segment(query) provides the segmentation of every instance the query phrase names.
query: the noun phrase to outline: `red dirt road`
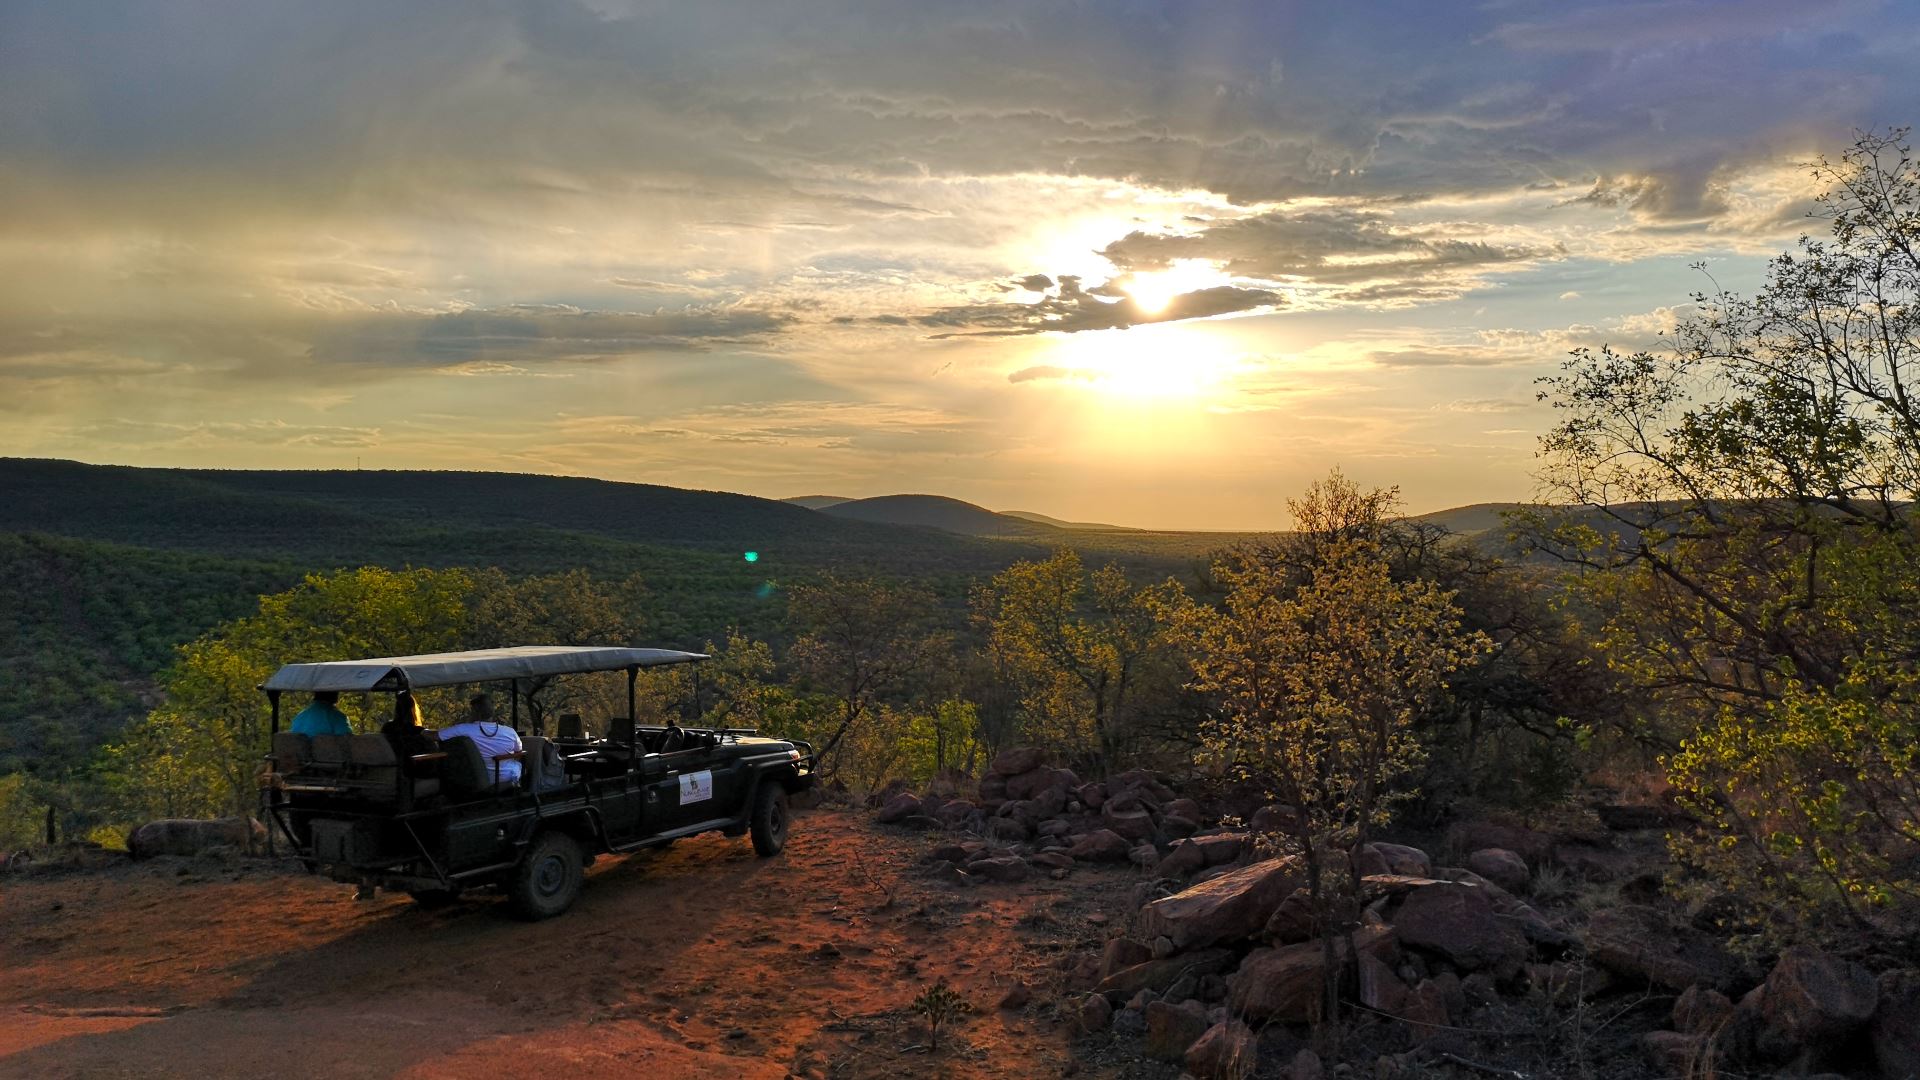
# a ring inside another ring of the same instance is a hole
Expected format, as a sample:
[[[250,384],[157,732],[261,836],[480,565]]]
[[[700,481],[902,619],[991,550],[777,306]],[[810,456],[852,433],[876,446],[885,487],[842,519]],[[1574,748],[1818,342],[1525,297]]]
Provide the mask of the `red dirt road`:
[[[599,860],[579,904],[564,917],[533,925],[513,921],[491,895],[430,913],[401,897],[354,903],[349,887],[263,865],[176,860],[10,882],[0,888],[0,1077],[400,1077],[424,1080],[482,1077],[991,1077],[1058,1076],[1070,1070],[1067,1032],[1051,1018],[1060,961],[1104,937],[1088,915],[1118,917],[1129,873],[1077,869],[1067,881],[962,889],[923,878],[913,860],[926,841],[874,828],[864,814],[828,809],[800,815],[786,855],[758,860],[745,841],[706,836],[661,853]],[[942,976],[974,1006],[934,1054],[908,1002]],[[1033,1004],[1016,1011],[995,1007],[1016,980],[1033,987]]]

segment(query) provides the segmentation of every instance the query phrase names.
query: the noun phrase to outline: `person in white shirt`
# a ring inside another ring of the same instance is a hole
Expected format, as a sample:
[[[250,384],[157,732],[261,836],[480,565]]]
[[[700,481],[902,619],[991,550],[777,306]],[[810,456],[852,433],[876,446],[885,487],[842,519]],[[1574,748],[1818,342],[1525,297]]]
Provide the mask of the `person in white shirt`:
[[[441,742],[457,737],[465,736],[474,742],[492,773],[497,757],[522,751],[523,745],[518,732],[510,726],[496,720],[490,695],[478,694],[469,700],[470,714],[467,720],[442,729],[438,733]],[[497,779],[501,786],[517,785],[523,771],[519,758],[506,758],[498,761]]]

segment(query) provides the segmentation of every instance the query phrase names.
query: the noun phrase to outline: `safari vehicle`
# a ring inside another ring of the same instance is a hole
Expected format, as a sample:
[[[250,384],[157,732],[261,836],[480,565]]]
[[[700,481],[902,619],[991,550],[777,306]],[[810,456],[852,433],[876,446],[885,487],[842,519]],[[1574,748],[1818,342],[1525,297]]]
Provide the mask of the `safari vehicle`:
[[[759,856],[778,855],[789,838],[789,796],[812,784],[813,751],[810,745],[757,736],[751,729],[703,729],[636,725],[636,685],[643,668],[702,662],[702,654],[653,649],[536,647],[286,665],[261,685],[271,704],[272,745],[261,789],[271,842],[289,844],[310,870],[344,882],[407,892],[423,906],[447,904],[469,889],[500,888],[521,917],[541,919],[565,912],[582,890],[584,868],[597,854],[629,852],[712,831],[750,838]],[[499,785],[500,761],[487,761],[472,739],[456,737],[403,756],[386,734],[309,737],[280,730],[281,697],[291,692],[393,693],[396,721],[412,719],[411,692],[434,687],[504,684],[513,709],[504,722],[519,728],[522,694],[554,677],[616,670],[627,675],[627,713],[608,721],[603,737],[588,737],[575,717],[565,717],[550,738],[538,722],[522,740],[520,781]]]

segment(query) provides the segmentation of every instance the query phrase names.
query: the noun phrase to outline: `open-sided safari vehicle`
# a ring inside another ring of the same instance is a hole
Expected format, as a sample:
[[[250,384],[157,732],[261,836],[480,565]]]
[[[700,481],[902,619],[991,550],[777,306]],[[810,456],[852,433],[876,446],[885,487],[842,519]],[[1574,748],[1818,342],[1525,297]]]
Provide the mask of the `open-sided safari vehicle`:
[[[749,730],[636,725],[636,683],[643,668],[704,661],[700,654],[655,649],[539,647],[286,665],[262,685],[271,702],[273,736],[261,797],[271,837],[290,844],[310,870],[347,882],[406,891],[422,904],[444,904],[470,888],[501,887],[517,913],[530,919],[554,916],[570,907],[582,887],[584,866],[597,854],[631,851],[718,829],[731,837],[749,834],[762,857],[780,853],[788,835],[788,796],[812,783],[812,747],[758,736]],[[627,673],[627,714],[608,721],[604,737],[590,738],[564,716],[557,732],[522,733],[520,782],[499,786],[499,762],[486,760],[472,739],[452,737],[430,752],[403,755],[384,733],[310,737],[280,730],[281,696],[290,692],[392,693],[397,720],[412,714],[403,694],[435,687],[504,684],[514,708],[507,724],[518,727],[520,698],[525,689],[559,676],[614,671]]]

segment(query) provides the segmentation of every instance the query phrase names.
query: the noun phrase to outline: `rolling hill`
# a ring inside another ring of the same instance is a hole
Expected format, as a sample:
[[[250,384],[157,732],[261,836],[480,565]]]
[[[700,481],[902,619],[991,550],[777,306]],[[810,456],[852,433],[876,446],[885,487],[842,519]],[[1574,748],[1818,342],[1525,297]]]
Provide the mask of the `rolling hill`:
[[[854,500],[847,497],[820,495],[809,495],[785,498],[780,501],[814,510],[821,510],[831,506]]]
[[[1132,527],[1107,524],[1069,521],[1034,512],[1024,511],[999,511],[1001,515],[1047,525],[1064,530],[1080,531],[1131,532],[1148,531]]]
[[[920,494],[903,494],[838,502],[820,509],[818,513],[836,518],[936,530],[974,537],[1020,537],[1058,540],[1061,529],[1045,523],[997,513],[971,503],[943,496]]]

